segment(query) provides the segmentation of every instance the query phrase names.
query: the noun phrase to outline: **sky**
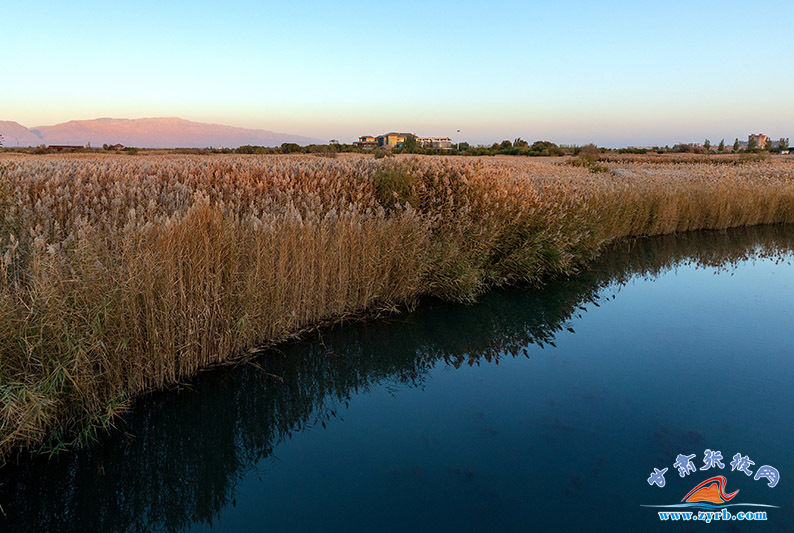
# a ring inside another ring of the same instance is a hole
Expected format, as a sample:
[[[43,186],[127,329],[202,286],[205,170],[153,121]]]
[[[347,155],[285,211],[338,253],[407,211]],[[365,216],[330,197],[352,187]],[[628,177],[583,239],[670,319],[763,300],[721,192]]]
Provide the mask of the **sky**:
[[[255,1],[199,2],[14,2],[0,0],[0,118],[32,127],[76,119],[168,116],[346,141],[394,130],[487,144],[504,139],[548,140],[565,144],[596,143],[607,146],[643,145],[745,139],[750,132],[765,132],[774,138],[794,136],[794,34],[789,7],[779,2],[620,2],[444,1],[352,2]]]

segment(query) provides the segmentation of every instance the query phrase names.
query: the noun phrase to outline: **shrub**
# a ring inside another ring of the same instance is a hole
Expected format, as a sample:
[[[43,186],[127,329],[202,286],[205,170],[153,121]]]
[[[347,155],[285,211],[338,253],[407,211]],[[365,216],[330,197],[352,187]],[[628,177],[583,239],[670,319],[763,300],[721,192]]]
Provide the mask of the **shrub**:
[[[281,152],[285,154],[292,153],[297,153],[303,151],[299,144],[293,143],[282,143],[280,147]]]
[[[328,145],[311,145],[308,150],[312,155],[320,157],[332,158],[332,159],[337,157],[337,151],[332,147]]]
[[[610,171],[610,170],[607,166],[598,164],[591,164],[589,167],[589,171],[592,173],[605,173]]]
[[[746,151],[739,154],[738,161],[740,163],[759,162],[767,160],[769,157],[769,153],[761,151],[757,152],[752,152]]]
[[[578,155],[579,160],[583,162],[586,165],[592,165],[600,160],[601,154],[600,150],[596,146],[592,144],[588,144],[580,148]]]
[[[609,168],[603,165],[597,163],[601,158],[601,152],[595,145],[591,144],[579,148],[577,157],[568,160],[568,164],[575,167],[583,167],[588,168],[591,173],[600,173],[609,172]]]
[[[393,165],[385,166],[373,174],[372,181],[376,197],[379,203],[387,208],[392,208],[398,205],[408,204],[412,206],[416,206],[416,196],[413,188],[416,181],[416,177],[411,172],[407,165],[399,164]]]

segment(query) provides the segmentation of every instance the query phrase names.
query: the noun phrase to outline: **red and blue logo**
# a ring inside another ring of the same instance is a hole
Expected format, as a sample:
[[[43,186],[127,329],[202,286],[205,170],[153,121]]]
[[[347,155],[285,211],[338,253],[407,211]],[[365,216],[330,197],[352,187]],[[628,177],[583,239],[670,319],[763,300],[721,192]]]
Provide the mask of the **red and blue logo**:
[[[730,507],[754,507],[774,508],[778,506],[765,504],[740,501],[737,497],[739,489],[728,492],[727,486],[728,481],[725,475],[715,475],[698,483],[677,503],[666,505],[643,505],[643,507],[668,508],[679,510],[688,508],[715,511]],[[731,472],[741,473],[756,480],[763,479],[767,481],[767,487],[774,488],[780,480],[780,475],[777,469],[769,465],[764,465],[754,470],[755,462],[751,460],[749,456],[736,452],[729,464]],[[703,466],[698,469],[694,463],[695,454],[679,454],[672,465],[677,470],[680,477],[684,478],[702,471],[717,469],[721,470],[727,467],[722,461],[722,452],[708,449],[703,454]],[[669,469],[666,467],[662,469],[654,468],[647,480],[649,485],[663,488],[666,484],[665,475]]]

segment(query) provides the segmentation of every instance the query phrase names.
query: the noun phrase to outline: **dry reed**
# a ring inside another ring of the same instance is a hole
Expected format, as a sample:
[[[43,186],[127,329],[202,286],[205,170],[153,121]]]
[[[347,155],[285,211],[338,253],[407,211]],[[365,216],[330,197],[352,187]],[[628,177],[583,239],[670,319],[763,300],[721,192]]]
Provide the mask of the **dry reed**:
[[[389,160],[368,158],[151,156],[145,157],[17,157],[7,159],[0,189],[0,413],[0,454],[42,443],[59,446],[90,439],[98,429],[107,428],[135,395],[185,379],[203,367],[236,359],[249,347],[282,340],[315,325],[368,311],[392,309],[426,295],[468,301],[490,287],[515,282],[535,282],[549,275],[572,274],[609,242],[624,237],[794,221],[794,164],[779,160],[730,165],[633,162],[609,163],[610,172],[594,174],[582,168],[524,159],[496,158],[480,160],[430,157]]]

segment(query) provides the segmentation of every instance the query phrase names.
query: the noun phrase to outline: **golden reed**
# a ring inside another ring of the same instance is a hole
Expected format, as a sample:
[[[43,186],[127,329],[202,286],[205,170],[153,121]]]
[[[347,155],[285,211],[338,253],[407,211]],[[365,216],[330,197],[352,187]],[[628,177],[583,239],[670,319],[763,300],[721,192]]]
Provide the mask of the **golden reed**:
[[[794,163],[782,159],[726,164],[644,162],[640,159],[607,163],[610,172],[591,173],[585,168],[524,158],[396,158],[346,157],[333,160],[301,156],[106,156],[6,157],[0,191],[0,454],[37,445],[62,446],[92,438],[96,431],[109,426],[134,395],[188,378],[202,367],[235,360],[252,347],[281,340],[315,326],[365,312],[389,311],[426,295],[469,301],[490,287],[517,282],[537,282],[546,276],[573,274],[612,240],[624,237],[794,221]]]

